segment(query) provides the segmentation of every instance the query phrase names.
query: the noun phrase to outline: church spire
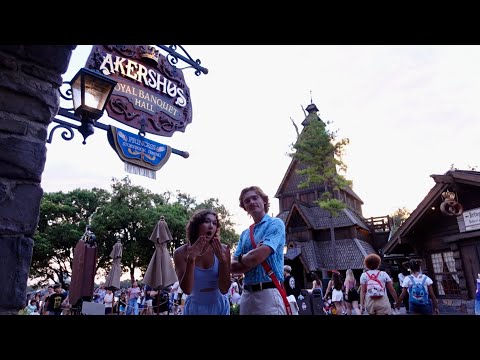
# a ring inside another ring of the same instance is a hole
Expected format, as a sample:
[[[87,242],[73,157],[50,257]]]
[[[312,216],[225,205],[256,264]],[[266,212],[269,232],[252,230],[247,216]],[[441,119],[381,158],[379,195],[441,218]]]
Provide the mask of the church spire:
[[[319,116],[318,111],[319,111],[315,104],[314,104],[312,100],[311,99],[311,103],[306,107],[306,112],[307,110],[308,114],[301,124],[305,127],[306,126],[314,119],[317,118],[320,120],[321,120]]]

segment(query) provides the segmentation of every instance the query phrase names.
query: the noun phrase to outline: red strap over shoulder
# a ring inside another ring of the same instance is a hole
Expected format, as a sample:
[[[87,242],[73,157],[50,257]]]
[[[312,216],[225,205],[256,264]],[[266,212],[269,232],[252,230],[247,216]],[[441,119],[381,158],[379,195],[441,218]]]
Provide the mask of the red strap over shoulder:
[[[265,271],[270,277],[281,295],[286,308],[287,313],[288,315],[292,315],[292,311],[288,299],[286,298],[286,294],[285,290],[279,282],[275,275],[275,274],[269,265],[266,261],[262,261],[262,265]],[[250,227],[250,238],[252,245],[254,249],[256,248],[256,244],[254,240],[254,234],[253,236],[254,229],[254,225],[256,224],[252,224]]]
[[[378,280],[378,276],[379,276],[381,271],[380,270],[376,273],[378,274],[372,274],[370,275],[367,271],[366,274],[367,275],[369,279],[376,281],[381,287],[383,290],[383,285],[379,279]]]

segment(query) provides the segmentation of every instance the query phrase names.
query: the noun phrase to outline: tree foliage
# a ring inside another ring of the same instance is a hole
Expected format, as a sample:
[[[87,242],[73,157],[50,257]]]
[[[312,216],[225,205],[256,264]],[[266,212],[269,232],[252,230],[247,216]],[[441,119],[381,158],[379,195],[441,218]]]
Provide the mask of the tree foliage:
[[[65,281],[70,277],[73,260],[73,249],[85,231],[86,225],[90,225],[97,241],[97,274],[107,275],[113,261],[109,256],[115,243],[120,239],[123,245],[122,270],[129,272],[132,280],[137,268],[145,273],[155,248],[153,243],[149,238],[161,216],[165,218],[173,239],[169,244],[171,253],[185,242],[185,228],[191,214],[198,208],[210,208],[218,213],[222,223],[221,241],[232,246],[237,242],[239,237],[234,231],[230,213],[218,200],[213,198],[198,204],[194,197],[179,191],[174,194],[168,191],[162,194],[156,194],[140,186],[133,186],[128,176],[120,180],[112,179],[111,192],[101,189],[77,189],[67,193],[60,192],[45,193],[40,205],[40,221],[36,232],[30,277],[38,280],[37,286],[43,286],[50,282],[60,282],[63,287],[68,287]]]
[[[140,186],[133,186],[129,177],[120,180],[112,179],[112,192],[110,200],[93,215],[91,223],[92,230],[97,236],[98,268],[104,268],[112,262],[109,256],[114,244],[120,239],[123,245],[122,266],[129,271],[133,280],[136,267],[145,272],[152,255],[154,246],[149,237],[159,219],[157,208],[165,204],[164,198],[160,195],[152,193],[151,191]]]
[[[320,184],[325,186],[325,191],[317,202],[320,207],[328,211],[334,216],[338,216],[339,212],[347,206],[342,201],[334,198],[333,192],[352,185],[351,181],[346,179],[340,172],[345,172],[347,168],[346,164],[342,160],[345,146],[349,144],[349,139],[346,138],[336,141],[336,132],[332,132],[327,129],[325,124],[316,113],[311,113],[306,117],[307,124],[298,138],[297,142],[291,146],[296,151],[289,155],[300,162],[304,167],[296,171],[300,175],[305,175],[305,180],[299,184],[299,188],[306,188],[314,184]]]
[[[38,279],[38,286],[43,286],[49,282],[61,282],[62,287],[66,287],[65,281],[70,277],[73,260],[73,249],[84,232],[90,216],[109,199],[108,191],[95,188],[90,190],[76,189],[67,193],[57,192],[44,194],[41,202],[39,223],[34,238],[35,240],[31,266],[30,276]]]
[[[392,230],[394,231],[400,227],[406,220],[410,215],[412,213],[405,207],[401,207],[403,208],[399,208],[393,212],[390,216],[392,220]]]

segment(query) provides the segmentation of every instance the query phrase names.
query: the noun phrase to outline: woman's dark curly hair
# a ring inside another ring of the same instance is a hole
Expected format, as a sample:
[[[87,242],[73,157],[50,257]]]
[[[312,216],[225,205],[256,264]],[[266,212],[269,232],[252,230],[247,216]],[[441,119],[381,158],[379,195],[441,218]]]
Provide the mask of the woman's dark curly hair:
[[[364,263],[365,267],[369,270],[373,270],[378,269],[381,263],[381,257],[378,255],[374,253],[371,253],[364,258]]]
[[[188,240],[192,246],[198,238],[199,234],[199,228],[200,224],[204,223],[208,215],[214,215],[216,219],[217,223],[217,234],[219,234],[221,226],[220,220],[216,212],[212,210],[208,209],[200,209],[195,211],[191,217],[190,217],[189,221],[186,226],[186,234],[187,242]]]

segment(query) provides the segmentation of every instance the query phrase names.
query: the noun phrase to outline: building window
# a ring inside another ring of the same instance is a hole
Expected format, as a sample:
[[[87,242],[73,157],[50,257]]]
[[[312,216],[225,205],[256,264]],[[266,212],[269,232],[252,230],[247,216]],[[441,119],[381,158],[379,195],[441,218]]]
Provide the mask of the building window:
[[[446,251],[448,252],[435,253],[431,254],[432,263],[434,272],[434,277],[436,281],[439,296],[459,296],[460,294],[459,280],[455,266],[455,262],[452,251]]]

